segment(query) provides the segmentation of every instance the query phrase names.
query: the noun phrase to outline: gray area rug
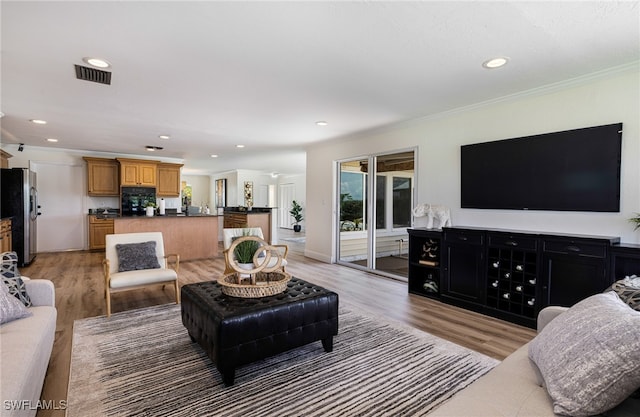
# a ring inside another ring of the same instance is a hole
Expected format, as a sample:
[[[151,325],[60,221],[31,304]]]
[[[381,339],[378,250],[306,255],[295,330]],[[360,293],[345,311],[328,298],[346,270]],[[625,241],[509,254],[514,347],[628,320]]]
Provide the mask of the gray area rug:
[[[299,243],[305,243],[306,241],[306,237],[295,237],[291,238],[280,238],[279,240],[283,241]]]
[[[319,342],[239,368],[233,387],[225,387],[217,370],[197,344],[192,343],[181,321],[179,306],[172,304],[113,314],[110,319],[99,317],[75,321],[74,328],[68,398],[67,417],[110,416],[366,416],[423,416],[496,365],[498,361],[415,329],[341,308],[339,318],[339,334],[334,340],[334,351],[326,354]]]

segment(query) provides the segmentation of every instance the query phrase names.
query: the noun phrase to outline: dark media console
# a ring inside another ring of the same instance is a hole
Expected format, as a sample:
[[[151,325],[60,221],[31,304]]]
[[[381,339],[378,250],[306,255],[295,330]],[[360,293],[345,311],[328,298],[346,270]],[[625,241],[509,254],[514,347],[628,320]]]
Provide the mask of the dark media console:
[[[571,306],[582,299],[604,290],[617,280],[633,274],[640,275],[640,245],[620,244],[618,237],[555,234],[467,227],[452,227],[441,230],[417,228],[409,229],[409,267],[408,288],[410,293],[436,298],[441,301],[530,327],[535,329],[537,314],[542,308],[549,305]]]

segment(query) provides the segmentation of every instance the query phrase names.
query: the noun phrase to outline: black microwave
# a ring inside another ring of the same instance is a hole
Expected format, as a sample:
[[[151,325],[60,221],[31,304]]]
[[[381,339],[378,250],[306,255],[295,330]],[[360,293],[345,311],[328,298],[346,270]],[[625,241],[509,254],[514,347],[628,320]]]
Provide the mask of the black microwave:
[[[144,215],[146,206],[148,202],[156,203],[156,189],[152,187],[121,187],[121,216],[127,216]]]

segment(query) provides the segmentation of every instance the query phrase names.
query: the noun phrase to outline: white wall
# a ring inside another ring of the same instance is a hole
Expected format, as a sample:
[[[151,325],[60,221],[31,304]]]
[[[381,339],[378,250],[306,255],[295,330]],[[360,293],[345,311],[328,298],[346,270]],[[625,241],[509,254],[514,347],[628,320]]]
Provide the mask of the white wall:
[[[211,184],[210,176],[206,175],[181,175],[181,181],[192,187],[192,206],[196,206],[201,207],[204,211],[204,207],[208,205],[210,208],[214,206],[212,199],[210,182]]]
[[[253,182],[254,207],[268,207],[270,200],[275,199],[277,202],[277,196],[271,196],[268,194],[270,189],[277,189],[277,187],[268,187],[278,183],[278,178],[273,178],[270,174],[266,174],[261,171],[241,169],[235,171],[218,174],[214,174],[212,181],[212,193],[215,193],[215,180],[222,179],[227,179],[226,187],[227,193],[227,206],[233,207],[245,205],[244,196],[244,185],[245,181]]]
[[[236,171],[231,172],[227,172],[219,174],[214,174],[211,180],[211,196],[215,195],[215,181],[221,179],[226,179],[226,206],[237,206],[237,198],[238,193],[237,188],[237,181],[238,175]]]
[[[615,73],[577,80],[563,86],[555,86],[433,117],[418,119],[392,127],[339,141],[330,141],[307,148],[307,188],[315,190],[306,197],[306,255],[327,262],[334,262],[333,223],[335,212],[335,160],[418,146],[418,162],[416,176],[416,201],[443,204],[452,208],[453,226],[473,226],[547,232],[619,236],[622,242],[640,243],[640,232],[633,232],[633,225],[627,221],[640,207],[640,74],[637,66]],[[558,212],[460,209],[460,145],[503,139],[612,123],[623,122],[622,168],[621,177],[621,213]]]

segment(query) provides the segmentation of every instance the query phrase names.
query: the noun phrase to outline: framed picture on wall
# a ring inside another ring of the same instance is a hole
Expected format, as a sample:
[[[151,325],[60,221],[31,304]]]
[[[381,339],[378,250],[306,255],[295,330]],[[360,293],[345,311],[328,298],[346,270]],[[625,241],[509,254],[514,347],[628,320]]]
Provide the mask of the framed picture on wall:
[[[226,205],[226,179],[219,179],[215,181],[215,202],[216,208],[225,207]]]

